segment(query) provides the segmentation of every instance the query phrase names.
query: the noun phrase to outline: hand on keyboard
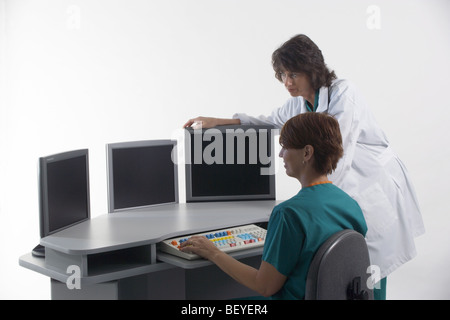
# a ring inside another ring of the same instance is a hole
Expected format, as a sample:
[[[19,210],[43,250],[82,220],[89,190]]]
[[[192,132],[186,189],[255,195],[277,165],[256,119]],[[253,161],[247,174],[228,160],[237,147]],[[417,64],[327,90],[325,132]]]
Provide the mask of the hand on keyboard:
[[[188,240],[181,243],[180,246],[180,251],[189,253],[196,254],[206,259],[210,260],[213,255],[222,252],[215,245],[212,241],[211,241],[205,236],[191,236]]]
[[[174,238],[165,240],[159,243],[159,250],[189,260],[199,259],[201,257],[207,258],[208,254],[215,251],[212,250],[213,247],[227,253],[263,246],[265,241],[266,231],[264,228],[252,224],[242,226],[234,227],[222,230],[219,230],[182,237]],[[194,239],[194,247],[188,247],[192,244],[191,239]]]

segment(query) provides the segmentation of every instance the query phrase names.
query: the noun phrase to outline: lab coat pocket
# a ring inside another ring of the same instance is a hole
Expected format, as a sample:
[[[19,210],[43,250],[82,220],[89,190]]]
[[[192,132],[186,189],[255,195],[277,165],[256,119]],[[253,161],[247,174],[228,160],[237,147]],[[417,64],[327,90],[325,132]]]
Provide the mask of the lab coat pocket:
[[[358,195],[354,197],[358,203],[362,210],[365,218],[368,229],[366,236],[368,239],[372,239],[382,237],[385,231],[397,218],[395,210],[379,183],[372,185]]]

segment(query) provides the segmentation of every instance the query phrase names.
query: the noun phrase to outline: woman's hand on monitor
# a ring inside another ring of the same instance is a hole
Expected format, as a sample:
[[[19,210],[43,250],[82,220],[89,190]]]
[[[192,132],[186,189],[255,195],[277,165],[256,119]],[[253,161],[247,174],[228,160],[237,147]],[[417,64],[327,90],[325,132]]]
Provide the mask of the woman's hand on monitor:
[[[240,120],[238,119],[223,119],[212,117],[206,117],[198,116],[200,117],[193,118],[188,120],[183,126],[183,128],[190,127],[194,129],[205,129],[215,127],[221,125],[235,125],[240,124]]]

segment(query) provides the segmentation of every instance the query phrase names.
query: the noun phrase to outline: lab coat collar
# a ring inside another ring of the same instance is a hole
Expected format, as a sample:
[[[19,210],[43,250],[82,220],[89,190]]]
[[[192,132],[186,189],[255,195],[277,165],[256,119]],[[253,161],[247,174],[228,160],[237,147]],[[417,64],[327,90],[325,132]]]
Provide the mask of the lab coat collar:
[[[319,103],[316,112],[324,112],[328,110],[329,100],[329,88],[327,87],[321,87],[319,90]]]

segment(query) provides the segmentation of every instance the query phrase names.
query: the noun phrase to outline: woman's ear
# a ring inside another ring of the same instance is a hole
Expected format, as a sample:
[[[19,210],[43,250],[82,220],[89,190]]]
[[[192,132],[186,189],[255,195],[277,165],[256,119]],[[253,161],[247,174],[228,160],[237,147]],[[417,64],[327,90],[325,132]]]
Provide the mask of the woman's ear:
[[[314,153],[314,147],[310,145],[306,145],[304,148],[304,159],[305,161],[309,161],[312,157]]]

